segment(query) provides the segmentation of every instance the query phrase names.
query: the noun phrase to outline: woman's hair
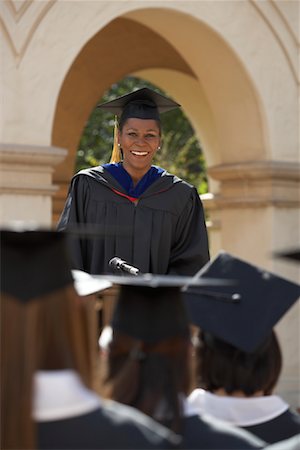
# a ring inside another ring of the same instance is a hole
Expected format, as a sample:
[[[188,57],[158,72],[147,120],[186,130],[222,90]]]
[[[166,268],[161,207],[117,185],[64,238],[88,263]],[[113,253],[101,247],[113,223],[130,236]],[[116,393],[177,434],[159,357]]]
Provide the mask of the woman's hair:
[[[122,131],[124,126],[128,120],[129,118],[133,118],[135,117],[134,113],[133,115],[127,113],[127,110],[125,110],[120,117],[118,122],[118,126],[121,133]],[[145,117],[140,117],[141,118],[150,120],[149,119],[155,120],[159,130],[160,135],[161,133],[161,121],[158,113],[155,118],[154,118],[151,113],[149,115],[145,114]],[[137,118],[139,118],[139,114],[138,116],[137,114]],[[147,108],[144,109],[147,110]]]
[[[189,363],[190,341],[188,337],[177,337],[169,338],[157,343],[149,344],[132,338],[115,330],[108,348],[103,385],[107,396],[117,401],[134,407],[146,414],[163,423],[167,423],[175,431],[179,432],[182,413],[181,411],[180,394],[188,395],[190,387],[190,370]]]
[[[1,294],[1,449],[36,449],[35,424],[32,419],[33,379],[35,372],[39,370],[55,370],[72,369],[78,372],[84,383],[90,388],[92,384],[94,352],[96,351],[96,339],[94,333],[92,338],[92,331],[96,325],[92,310],[93,304],[86,299],[78,297],[73,286],[69,286],[25,303],[5,294]]]
[[[274,332],[264,341],[259,348],[252,353],[246,353],[227,343],[209,334],[200,331],[198,337],[198,342],[196,346],[196,385],[212,392],[223,388],[228,395],[230,395],[237,391],[241,391],[247,396],[251,396],[260,391],[265,395],[271,394],[278,380],[282,366],[282,357],[280,347],[276,336]]]

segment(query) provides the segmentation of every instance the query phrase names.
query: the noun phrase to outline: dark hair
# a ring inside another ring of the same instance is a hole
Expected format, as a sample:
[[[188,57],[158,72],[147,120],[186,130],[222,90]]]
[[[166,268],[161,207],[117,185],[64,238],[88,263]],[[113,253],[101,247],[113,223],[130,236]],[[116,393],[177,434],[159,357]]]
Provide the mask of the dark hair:
[[[119,120],[119,128],[121,132],[125,124],[129,118],[138,118],[146,120],[149,119],[155,120],[159,129],[160,134],[161,132],[161,122],[159,113],[156,105],[152,102],[147,101],[143,100],[144,101],[139,101],[131,102],[125,106]]]
[[[179,432],[182,414],[179,393],[187,395],[190,389],[189,338],[185,337],[177,337],[169,338],[154,344],[150,344],[132,338],[127,335],[114,331],[112,340],[109,346],[106,363],[106,372],[104,378],[104,386],[107,396],[119,402],[135,407],[144,413],[169,426],[175,431]],[[162,410],[157,414],[159,406],[163,406]]]
[[[36,370],[51,370],[74,369],[88,388],[92,387],[94,373],[96,324],[92,303],[86,299],[78,297],[73,285],[68,285],[63,288],[37,298],[25,304],[17,299],[5,293],[1,293],[1,449],[33,449],[37,447],[36,436],[36,424],[32,418],[33,390],[33,378]]]
[[[229,395],[237,391],[241,391],[247,396],[251,396],[261,390],[265,396],[271,394],[278,380],[282,366],[282,357],[280,347],[275,332],[272,331],[271,335],[266,338],[259,348],[250,354],[246,353],[227,343],[209,334],[200,331],[198,336],[199,340],[196,347],[196,381],[197,385],[209,391],[213,392],[221,388]]]

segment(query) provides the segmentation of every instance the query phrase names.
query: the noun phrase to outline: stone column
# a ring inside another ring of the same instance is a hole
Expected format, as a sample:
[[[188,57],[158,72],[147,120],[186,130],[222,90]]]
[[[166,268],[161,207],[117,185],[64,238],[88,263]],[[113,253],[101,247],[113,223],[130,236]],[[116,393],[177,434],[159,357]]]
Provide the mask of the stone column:
[[[213,258],[218,250],[222,249],[239,257],[296,282],[300,283],[300,268],[297,264],[276,259],[273,255],[274,251],[300,246],[300,165],[294,162],[266,161],[251,161],[232,164],[225,164],[212,167],[208,170],[208,175],[218,182],[218,192],[201,197],[209,217],[209,225],[210,244]],[[284,398],[295,407],[300,407],[300,388],[299,384],[300,356],[300,307],[299,300],[276,326],[283,352],[283,369],[277,389]]]
[[[18,221],[33,222],[38,225],[50,226],[52,222],[52,197],[58,188],[52,182],[52,175],[54,171],[54,167],[65,159],[67,152],[65,149],[55,147],[13,144],[0,144],[0,224],[4,226],[12,221]]]

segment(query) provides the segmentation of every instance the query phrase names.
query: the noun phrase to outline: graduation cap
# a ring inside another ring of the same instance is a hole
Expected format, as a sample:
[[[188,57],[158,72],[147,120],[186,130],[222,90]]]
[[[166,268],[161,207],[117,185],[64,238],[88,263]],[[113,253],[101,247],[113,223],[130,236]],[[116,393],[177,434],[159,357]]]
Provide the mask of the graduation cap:
[[[127,276],[107,275],[93,276],[97,278],[103,278],[120,286],[117,298],[117,303],[114,311],[111,325],[113,329],[148,343],[154,343],[171,337],[180,336],[189,336],[189,322],[181,291],[183,286],[190,284],[199,286],[218,285],[225,282],[211,279],[196,279],[192,277],[181,276],[163,275],[144,274],[136,276]]]
[[[51,293],[68,285],[74,284],[74,280],[71,269],[71,265],[67,242],[68,233],[49,230],[39,230],[35,229],[25,230],[21,228],[19,229],[4,229],[0,230],[0,236],[1,250],[0,254],[1,270],[1,292],[9,295],[22,302],[27,302],[31,300]],[[108,281],[98,281],[93,279],[89,274],[85,273],[78,280],[78,275],[74,286],[77,290],[79,295],[87,295],[87,292],[91,293],[99,291],[111,285]]]
[[[139,89],[110,101],[98,105],[97,107],[105,111],[111,112],[115,115],[114,142],[112,154],[110,162],[119,162],[121,159],[121,155],[117,143],[117,131],[118,129],[117,116],[119,116],[121,126],[128,118],[152,119],[160,122],[160,114],[171,110],[181,106],[171,99],[151,89],[144,87],[146,88]]]
[[[72,270],[72,274],[74,281],[74,285],[77,292],[79,296],[85,296],[93,294],[104,290],[111,287],[112,283],[109,280],[93,278],[90,274],[84,271],[75,269],[77,270]]]
[[[275,257],[279,258],[283,258],[288,259],[295,262],[300,263],[300,247],[296,248],[294,248],[288,249],[284,251],[276,252],[274,254]]]
[[[235,279],[238,284],[234,286],[227,285],[220,288],[214,288],[215,291],[226,294],[235,294],[236,302],[213,302],[211,297],[200,291],[196,286],[188,287],[183,294],[191,322],[203,331],[207,332],[247,353],[255,351],[269,335],[276,324],[300,296],[300,285],[287,280],[281,277],[233,256],[225,252],[221,252],[214,260],[204,266],[198,274],[199,277],[214,278]],[[205,290],[212,291],[209,285]]]
[[[152,119],[159,120],[159,114],[169,111],[180,106],[180,105],[171,99],[155,91],[145,87],[146,88],[139,89],[115,99],[98,105],[97,107],[102,109],[120,117],[122,114],[125,119],[130,118]]]

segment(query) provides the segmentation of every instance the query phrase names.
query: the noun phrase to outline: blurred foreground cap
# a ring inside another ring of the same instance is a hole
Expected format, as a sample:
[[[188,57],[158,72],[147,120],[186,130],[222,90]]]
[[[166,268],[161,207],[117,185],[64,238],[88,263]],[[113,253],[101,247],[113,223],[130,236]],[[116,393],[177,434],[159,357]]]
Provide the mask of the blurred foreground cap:
[[[134,338],[142,340],[149,343],[157,342],[171,337],[180,336],[189,336],[189,324],[186,309],[182,299],[182,295],[181,290],[183,286],[194,283],[198,286],[215,285],[221,282],[217,280],[196,279],[192,277],[165,275],[159,275],[145,274],[136,276],[98,276],[120,286],[118,298],[111,324],[112,328],[128,335]]]
[[[196,286],[187,288],[183,294],[191,322],[205,332],[210,333],[243,351],[251,353],[259,346],[270,333],[272,329],[287,311],[300,296],[300,286],[281,277],[233,256],[225,252],[221,252],[214,260],[204,266],[198,274],[200,277],[232,279],[236,280],[238,284],[234,286],[224,286],[217,288],[204,288],[209,291],[213,290],[225,294],[232,294],[236,301],[231,302],[221,301],[214,301]]]
[[[120,116],[123,114],[127,118],[132,118],[151,119],[158,120],[160,114],[181,106],[171,99],[151,89],[144,87],[146,88],[139,89],[110,101],[98,105],[98,107],[115,115]]]
[[[73,283],[68,252],[66,244],[66,234],[53,231],[39,231],[35,230],[19,231],[7,229],[0,230],[1,248],[1,292],[8,294],[20,301],[25,302],[35,298],[49,294],[54,291]]]
[[[275,252],[274,255],[275,257],[279,258],[283,258],[291,260],[297,262],[299,265],[300,261],[300,247],[296,248],[293,248],[287,249],[284,251]]]
[[[78,295],[82,296],[86,296],[92,294],[102,291],[112,286],[112,283],[106,280],[93,277],[88,273],[84,271],[80,270],[72,270],[72,275],[74,279],[74,283],[76,291],[77,291]]]
[[[90,225],[74,227],[59,232],[51,229],[41,229],[34,223],[12,222],[9,228],[0,229],[1,271],[1,292],[9,294],[21,301],[27,301],[46,294],[70,284],[74,285],[77,294],[83,296],[99,292],[110,287],[112,282],[102,279],[96,279],[86,272],[79,270],[71,270],[70,252],[73,237],[80,237],[94,240],[102,236],[105,232]]]

